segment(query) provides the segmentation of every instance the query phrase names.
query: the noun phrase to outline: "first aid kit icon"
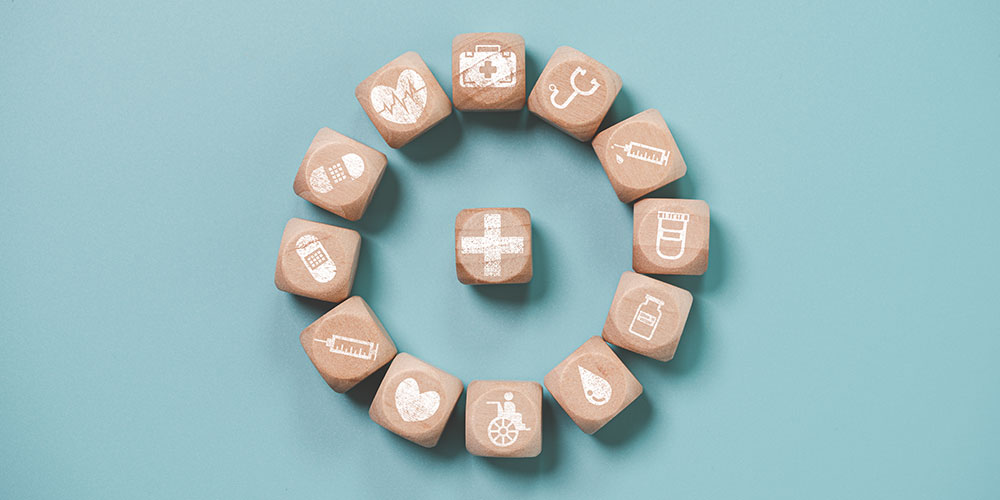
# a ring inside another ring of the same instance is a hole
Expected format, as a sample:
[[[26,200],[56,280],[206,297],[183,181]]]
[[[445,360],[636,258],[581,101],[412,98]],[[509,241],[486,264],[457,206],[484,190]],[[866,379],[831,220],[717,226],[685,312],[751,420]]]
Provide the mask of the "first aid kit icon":
[[[502,51],[500,45],[476,45],[473,52],[462,52],[459,57],[460,77],[460,86],[470,88],[492,87],[503,88],[513,87],[517,82],[517,55],[510,51]]]

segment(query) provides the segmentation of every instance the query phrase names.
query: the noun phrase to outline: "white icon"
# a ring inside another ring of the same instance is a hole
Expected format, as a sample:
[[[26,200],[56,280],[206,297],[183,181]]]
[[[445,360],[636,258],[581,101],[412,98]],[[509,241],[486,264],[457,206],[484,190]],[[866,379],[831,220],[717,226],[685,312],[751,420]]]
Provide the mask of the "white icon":
[[[506,447],[511,445],[517,440],[518,436],[521,431],[531,431],[524,423],[522,414],[516,411],[516,407],[512,400],[514,395],[510,392],[505,392],[503,402],[493,401],[486,402],[486,404],[493,404],[497,405],[497,416],[489,422],[487,433],[490,440],[494,445],[501,447]]]
[[[661,306],[665,305],[663,301],[646,293],[645,299],[637,308],[629,328],[629,332],[649,341],[654,334],[662,315]]]
[[[658,211],[658,228],[656,246],[657,254],[662,258],[668,260],[678,260],[683,254],[685,249],[686,233],[690,214],[662,211]]]
[[[625,145],[614,144],[613,147],[621,148],[627,157],[662,166],[666,165],[669,158],[670,152],[663,149],[639,143],[634,140]],[[615,158],[618,164],[623,164],[624,158],[620,155],[616,154]]]
[[[551,104],[558,109],[564,109],[574,100],[577,95],[588,96],[597,91],[600,85],[596,78],[591,78],[591,87],[588,91],[583,91],[579,89],[576,83],[577,76],[583,76],[588,72],[578,65],[573,72],[570,79],[570,84],[574,92],[561,104],[556,102],[556,97],[560,92],[555,84],[550,84],[548,88],[552,93],[550,97]]]
[[[336,275],[336,266],[319,239],[310,233],[299,238],[296,243],[296,252],[311,275],[317,282],[326,283],[332,280]]]
[[[333,189],[334,185],[346,180],[348,177],[352,180],[356,180],[363,174],[365,166],[362,157],[352,152],[342,156],[340,161],[329,167],[320,166],[312,171],[309,180],[310,187],[316,192],[322,194],[328,193]]]
[[[511,51],[501,51],[500,45],[476,45],[473,52],[461,52],[459,61],[460,73],[460,86],[465,87],[493,87],[502,88],[511,87],[516,84],[517,64],[517,56]]]
[[[407,422],[418,422],[426,420],[435,414],[440,404],[440,395],[435,391],[420,392],[416,380],[412,378],[405,378],[397,387],[395,393],[395,404],[400,417]]]
[[[601,406],[607,403],[610,399],[612,392],[612,387],[605,379],[578,365],[578,369],[581,380],[581,384],[587,401],[596,406]]]
[[[384,119],[397,124],[410,124],[415,123],[421,114],[426,104],[428,92],[424,81],[418,73],[411,69],[406,69],[399,74],[396,89],[380,85],[371,89],[370,99],[374,110]]]
[[[501,260],[503,254],[520,254],[524,252],[524,237],[501,237],[501,214],[484,214],[484,237],[461,237],[461,251],[462,255],[471,254],[484,254],[483,275],[498,278],[501,274]]]
[[[330,352],[369,361],[374,360],[377,355],[379,345],[369,341],[365,341],[349,337],[334,334],[327,339],[314,339],[314,341],[325,343]]]

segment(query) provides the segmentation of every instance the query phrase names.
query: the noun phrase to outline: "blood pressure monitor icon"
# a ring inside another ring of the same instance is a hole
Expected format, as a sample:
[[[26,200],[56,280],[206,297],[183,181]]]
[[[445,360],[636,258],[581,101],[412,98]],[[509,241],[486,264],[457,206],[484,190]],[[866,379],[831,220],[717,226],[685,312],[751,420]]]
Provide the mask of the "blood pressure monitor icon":
[[[500,45],[476,45],[473,52],[462,52],[459,57],[460,77],[460,85],[467,88],[488,87],[506,88],[514,86],[517,82],[517,56],[511,51],[502,51]]]

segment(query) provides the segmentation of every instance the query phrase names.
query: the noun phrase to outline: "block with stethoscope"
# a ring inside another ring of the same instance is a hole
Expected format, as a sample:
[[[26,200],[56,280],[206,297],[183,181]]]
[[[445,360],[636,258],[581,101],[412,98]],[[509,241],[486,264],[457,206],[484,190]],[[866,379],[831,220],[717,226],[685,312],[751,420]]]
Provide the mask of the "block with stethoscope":
[[[576,49],[564,46],[557,49],[544,68],[528,98],[528,110],[563,131],[581,141],[587,141],[593,138],[602,120],[610,108],[622,85],[620,77],[611,69]]]
[[[637,272],[649,274],[667,274],[700,275],[704,273],[708,265],[709,231],[709,207],[704,201],[700,200],[646,198],[634,204],[633,247],[633,269]]]

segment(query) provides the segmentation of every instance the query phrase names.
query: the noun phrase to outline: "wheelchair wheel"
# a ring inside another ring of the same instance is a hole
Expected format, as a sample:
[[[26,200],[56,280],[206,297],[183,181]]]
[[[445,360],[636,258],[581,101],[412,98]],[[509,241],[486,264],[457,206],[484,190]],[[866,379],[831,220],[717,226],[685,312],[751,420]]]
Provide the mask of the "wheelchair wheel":
[[[496,417],[490,423],[488,429],[488,436],[491,442],[496,446],[505,447],[511,445],[516,441],[519,432],[515,427],[512,421],[506,418],[500,417]]]

